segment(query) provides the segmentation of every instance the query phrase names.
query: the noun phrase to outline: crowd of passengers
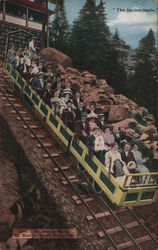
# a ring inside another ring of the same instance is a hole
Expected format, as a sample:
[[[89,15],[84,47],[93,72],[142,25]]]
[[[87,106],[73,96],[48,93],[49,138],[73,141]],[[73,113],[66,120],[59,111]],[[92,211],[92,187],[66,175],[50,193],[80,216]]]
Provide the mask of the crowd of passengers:
[[[89,153],[89,158],[92,159],[94,154],[106,168],[121,184],[128,173],[145,173],[149,172],[144,164],[146,159],[142,160],[142,155],[138,148],[137,144],[132,145],[129,143],[130,139],[121,128],[115,128],[110,124],[108,122],[104,113],[98,113],[96,110],[96,104],[93,102],[87,106],[79,89],[71,84],[71,80],[66,80],[61,77],[60,72],[53,70],[51,65],[43,66],[43,62],[37,54],[35,46],[35,38],[33,37],[29,44],[29,46],[24,48],[16,48],[13,44],[8,51],[7,60],[11,63],[13,67],[17,69],[22,77],[26,79],[27,83],[31,85],[34,90],[38,93],[45,103],[51,107],[53,115],[58,115],[62,120],[66,127],[70,128],[74,133],[74,138],[76,141],[80,140],[87,146]],[[145,183],[148,178],[142,177],[141,182]]]

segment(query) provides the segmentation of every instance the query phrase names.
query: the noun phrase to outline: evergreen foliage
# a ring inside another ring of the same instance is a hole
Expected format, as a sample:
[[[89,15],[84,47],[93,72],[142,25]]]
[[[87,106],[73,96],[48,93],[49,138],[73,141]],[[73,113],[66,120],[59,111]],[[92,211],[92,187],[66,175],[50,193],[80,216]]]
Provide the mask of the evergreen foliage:
[[[136,61],[135,74],[133,78],[131,79],[132,85],[132,95],[136,102],[140,105],[144,106],[152,113],[156,116],[157,111],[156,98],[156,94],[158,90],[158,88],[156,80],[156,55],[155,40],[154,35],[152,30],[150,29],[148,33],[145,37],[140,40],[136,55]]]
[[[69,33],[69,26],[66,15],[64,4],[64,0],[57,0],[56,4],[54,20],[50,23],[50,45],[55,48],[63,52],[67,53],[68,51]]]
[[[71,56],[73,60],[75,66],[82,70],[88,70],[95,74],[101,78],[105,78],[111,86],[115,88],[116,91],[124,90],[125,86],[124,84],[126,80],[126,73],[123,65],[119,59],[119,54],[115,48],[111,41],[111,35],[108,27],[106,21],[106,17],[104,4],[102,0],[100,2],[98,7],[93,0],[87,0],[87,1],[80,11],[78,17],[73,24],[71,40]]]

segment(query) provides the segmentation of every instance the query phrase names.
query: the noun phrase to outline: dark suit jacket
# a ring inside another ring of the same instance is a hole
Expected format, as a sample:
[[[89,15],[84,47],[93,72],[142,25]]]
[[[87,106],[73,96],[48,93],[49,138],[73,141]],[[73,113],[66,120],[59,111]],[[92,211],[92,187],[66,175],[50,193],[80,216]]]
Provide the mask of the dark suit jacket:
[[[132,152],[130,151],[126,157],[125,151],[122,151],[121,156],[122,160],[126,163],[126,166],[130,161],[134,161],[135,163],[135,159]]]
[[[87,135],[87,137],[90,133],[90,129],[89,124],[86,120],[85,124],[85,128],[82,121],[83,120],[78,120],[75,124],[75,139],[77,140],[79,139],[84,140],[85,136],[83,134],[84,130],[85,132]]]
[[[24,73],[24,64],[21,64],[18,68],[18,70],[21,76],[25,75],[24,74],[28,74],[29,72],[29,67],[26,63],[26,72]]]
[[[32,86],[35,91],[40,91],[45,88],[46,83],[44,79],[43,81],[44,85],[42,88],[42,86],[39,78],[35,79],[32,83]]]

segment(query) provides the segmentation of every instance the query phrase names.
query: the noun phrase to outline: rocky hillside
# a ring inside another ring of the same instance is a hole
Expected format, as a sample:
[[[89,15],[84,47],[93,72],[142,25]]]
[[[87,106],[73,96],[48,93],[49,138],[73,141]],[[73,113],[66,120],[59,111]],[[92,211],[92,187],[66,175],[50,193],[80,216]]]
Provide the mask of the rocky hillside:
[[[152,114],[149,113],[147,109],[138,105],[133,101],[129,99],[125,96],[121,94],[116,95],[112,87],[103,79],[98,79],[96,75],[94,75],[87,71],[80,72],[79,70],[72,67],[70,67],[70,60],[66,66],[65,61],[65,57],[62,64],[60,52],[58,54],[56,49],[49,48],[42,52],[42,57],[46,64],[45,55],[47,51],[52,55],[53,62],[55,61],[57,66],[57,70],[61,73],[62,79],[70,80],[74,88],[79,88],[87,105],[91,102],[96,102],[97,107],[98,111],[102,111],[108,114],[108,122],[112,123],[113,127],[120,127],[121,129],[126,131],[127,135],[132,136],[136,141],[140,141],[143,146],[143,150],[153,152],[152,159],[158,160],[158,133],[157,129],[155,125],[155,120]],[[49,64],[51,60],[49,56]],[[53,53],[54,49],[56,51]]]

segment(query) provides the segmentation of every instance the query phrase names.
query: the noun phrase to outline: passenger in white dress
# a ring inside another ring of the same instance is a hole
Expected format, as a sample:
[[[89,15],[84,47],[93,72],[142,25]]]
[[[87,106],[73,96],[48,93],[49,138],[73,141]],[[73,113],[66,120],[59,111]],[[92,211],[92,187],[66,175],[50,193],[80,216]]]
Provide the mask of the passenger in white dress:
[[[129,174],[128,170],[124,162],[122,161],[120,152],[118,150],[118,144],[114,143],[112,147],[106,154],[105,160],[105,164],[107,171],[114,175],[114,176],[117,180],[120,185],[123,186],[125,179],[127,174]],[[114,169],[114,165],[116,167],[118,166],[118,162],[119,164],[120,169]],[[116,162],[117,160],[117,164],[116,166]]]

